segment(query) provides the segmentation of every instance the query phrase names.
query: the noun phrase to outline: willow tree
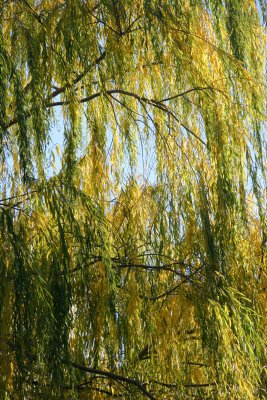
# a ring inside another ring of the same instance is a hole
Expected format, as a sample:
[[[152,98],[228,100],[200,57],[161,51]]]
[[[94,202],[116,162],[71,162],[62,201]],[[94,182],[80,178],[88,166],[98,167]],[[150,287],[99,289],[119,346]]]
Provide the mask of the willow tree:
[[[266,361],[266,228],[266,136],[266,41],[264,1],[214,0],[0,0],[0,166],[0,236],[1,279],[0,284],[0,399],[143,399],[266,399],[267,388]]]

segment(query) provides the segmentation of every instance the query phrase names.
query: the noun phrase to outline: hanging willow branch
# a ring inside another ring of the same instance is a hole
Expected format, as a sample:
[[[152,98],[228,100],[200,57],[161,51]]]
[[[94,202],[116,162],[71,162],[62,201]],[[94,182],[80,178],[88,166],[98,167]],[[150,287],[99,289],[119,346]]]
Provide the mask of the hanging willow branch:
[[[155,400],[155,397],[146,389],[146,385],[137,380],[120,375],[112,373],[112,372],[100,370],[92,368],[87,367],[82,365],[80,365],[74,362],[70,362],[66,365],[70,365],[74,368],[93,374],[97,374],[101,376],[104,376],[108,378],[123,382],[128,383],[135,386],[148,398],[152,400]]]

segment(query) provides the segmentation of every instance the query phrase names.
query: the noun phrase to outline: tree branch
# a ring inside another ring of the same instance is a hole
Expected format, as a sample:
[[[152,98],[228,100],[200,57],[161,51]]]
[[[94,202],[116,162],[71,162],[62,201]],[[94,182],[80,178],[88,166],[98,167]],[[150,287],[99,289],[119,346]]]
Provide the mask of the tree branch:
[[[49,97],[49,99],[51,99],[55,97],[64,92],[65,92],[66,89],[76,84],[88,73],[91,68],[99,64],[106,56],[106,51],[104,51],[96,60],[85,69],[83,73],[79,74],[73,81],[73,82],[55,90]]]
[[[215,381],[210,383],[206,383],[192,384],[194,383],[187,384],[183,384],[183,386],[189,388],[193,388],[208,387],[216,385]],[[150,380],[151,383],[153,383],[169,388],[177,388],[177,384],[170,384],[162,382],[155,380]]]
[[[179,287],[185,283],[186,283],[191,280],[192,277],[204,267],[204,264],[203,264],[198,268],[190,275],[185,277],[185,279],[184,279],[175,286],[171,288],[165,292],[157,296],[150,297],[144,296],[143,297],[149,300],[158,300],[164,297],[174,293]]]
[[[141,264],[129,262],[124,262],[119,259],[120,258],[112,257],[111,260],[116,266],[118,268],[125,268],[140,269],[154,271],[166,271],[171,272],[183,278],[188,279],[188,278],[185,274],[179,273],[176,269],[170,268],[179,265],[185,267],[189,267],[191,266],[182,261],[175,261],[171,263],[160,265]],[[87,267],[93,265],[98,262],[100,262],[104,259],[100,256],[96,256],[88,263],[87,263],[85,267]],[[75,268],[73,268],[70,272],[70,274],[77,272],[84,268],[83,266],[79,266]]]
[[[106,51],[104,51],[98,58],[83,71],[83,73],[79,74],[72,82],[54,90],[52,94],[46,99],[47,102],[53,98],[54,98],[60,94],[65,92],[67,88],[68,88],[76,84],[81,81],[84,76],[88,73],[91,68],[97,65],[104,59],[106,55]],[[7,129],[18,123],[18,120],[19,119],[15,118],[9,122],[6,127]],[[27,119],[31,115],[31,111],[27,111],[26,115]],[[46,107],[47,108],[51,107],[51,102],[50,104],[48,103]],[[27,89],[31,83],[31,82],[26,86],[25,90],[28,90]],[[61,102],[56,102],[58,103],[53,103],[56,105],[60,105]],[[68,104],[68,102],[62,102],[62,104]]]
[[[84,366],[71,361],[69,362],[62,362],[66,365],[72,366],[72,367],[88,373],[96,374],[101,375],[114,380],[131,384],[138,388],[145,396],[151,400],[156,400],[156,399],[151,393],[146,390],[145,384],[142,383],[138,380],[131,378],[126,377],[122,375],[116,374],[112,372],[97,369]]]
[[[189,128],[184,124],[180,122],[180,121],[169,107],[162,103],[163,101],[167,101],[166,99],[160,100],[150,99],[143,96],[140,96],[135,93],[131,92],[121,89],[113,89],[105,91],[97,92],[91,95],[80,100],[80,103],[85,103],[103,95],[122,94],[137,99],[138,101],[147,103],[161,110],[166,112],[175,119],[175,121],[179,123],[186,131],[192,135],[204,145],[207,146],[207,144],[197,135]],[[58,106],[67,105],[71,102],[67,101],[60,101],[58,102],[48,103],[47,108]],[[179,97],[177,95],[172,97]]]
[[[32,191],[18,195],[16,195],[9,197],[1,199],[0,198],[0,203],[3,203],[7,201],[11,201],[11,200],[19,198],[28,196],[37,192],[39,191],[37,190],[32,190]]]
[[[162,102],[169,101],[177,98],[185,96],[185,95],[195,91],[212,90],[218,90],[210,86],[206,86],[208,87],[197,87],[189,89],[183,92],[173,96],[166,98],[165,98],[159,101]]]

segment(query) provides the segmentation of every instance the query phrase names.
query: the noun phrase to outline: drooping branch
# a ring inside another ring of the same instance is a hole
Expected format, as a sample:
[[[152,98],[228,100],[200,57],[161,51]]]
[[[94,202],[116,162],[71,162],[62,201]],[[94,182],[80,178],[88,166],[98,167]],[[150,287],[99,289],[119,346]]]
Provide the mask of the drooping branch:
[[[171,263],[159,265],[143,264],[136,263],[132,262],[125,262],[116,257],[112,257],[111,260],[114,265],[118,268],[124,268],[139,269],[149,271],[159,271],[157,272],[164,271],[171,272],[180,277],[187,278],[189,278],[187,276],[181,273],[172,267],[179,266],[185,267],[189,267],[190,266],[183,261],[175,261]],[[90,262],[86,263],[86,265],[79,266],[75,268],[70,271],[71,274],[79,271],[84,268],[95,264],[99,262],[103,261],[103,257],[99,256],[95,256]]]
[[[1,204],[7,202],[7,201],[10,202],[12,200],[17,199],[22,197],[26,197],[38,192],[38,190],[32,190],[32,191],[25,193],[21,194],[8,197],[0,199],[0,202]]]
[[[95,374],[107,377],[107,378],[126,383],[130,384],[138,388],[145,396],[151,400],[156,400],[156,399],[146,388],[145,384],[138,380],[121,375],[108,371],[87,367],[83,365],[71,361],[69,362],[63,362],[64,364],[88,373]]]
[[[106,51],[102,51],[104,52],[91,64],[80,74],[70,83],[66,85],[56,89],[49,97],[49,99],[51,99],[66,91],[66,89],[70,87],[75,85],[80,82],[83,78],[91,69],[92,68],[98,65],[106,56]]]
[[[143,297],[150,300],[158,300],[162,298],[166,297],[173,294],[184,284],[190,281],[193,277],[195,275],[203,268],[205,264],[202,264],[202,265],[189,275],[184,278],[183,280],[173,287],[168,290],[164,292],[159,295],[150,297],[144,296]]]
[[[82,104],[90,101],[103,95],[107,95],[120,94],[135,98],[136,99],[141,102],[144,102],[161,110],[164,111],[174,119],[178,123],[189,133],[195,137],[198,140],[205,146],[207,146],[207,144],[187,126],[180,121],[171,109],[164,104],[163,103],[167,101],[175,99],[181,97],[194,91],[207,90],[216,90],[216,88],[208,87],[195,87],[187,90],[183,92],[160,100],[152,99],[121,89],[113,89],[105,91],[99,91],[78,101]],[[54,102],[48,102],[52,99],[65,92],[67,88],[71,87],[81,81],[91,68],[97,65],[104,59],[106,55],[106,51],[104,51],[95,61],[86,68],[84,72],[80,74],[74,79],[72,83],[67,84],[62,87],[55,89],[53,93],[48,97],[47,102],[47,108],[66,105],[70,104],[69,100],[63,101],[65,100]],[[16,119],[11,120],[7,126],[9,128],[14,125],[19,121],[15,118]],[[31,113],[32,112],[28,112],[27,117],[30,117]]]
[[[183,92],[176,95],[171,96],[160,100],[159,102],[165,102],[176,99],[177,98],[185,96],[185,95],[195,91],[213,90],[218,90],[210,86],[205,86],[207,87],[197,87],[186,90]]]
[[[49,100],[56,97],[62,93],[63,93],[70,87],[75,85],[80,82],[83,78],[90,70],[92,68],[98,65],[106,56],[106,51],[102,51],[104,52],[92,63],[81,73],[70,83],[67,84],[54,90],[50,96],[46,99],[47,104],[48,102],[47,108],[49,108]],[[6,127],[7,129],[18,123],[18,119],[14,118],[8,123]],[[26,115],[27,118],[29,118],[31,114],[30,110]],[[31,83],[29,83],[26,87],[26,91],[29,87]]]
[[[80,100],[80,103],[86,103],[90,101],[103,95],[107,95],[120,94],[135,98],[139,101],[146,103],[165,112],[175,119],[175,121],[179,123],[186,131],[192,135],[198,140],[205,146],[208,145],[197,135],[189,128],[184,124],[180,122],[180,121],[171,109],[162,103],[167,99],[160,100],[150,99],[146,97],[138,95],[138,94],[121,89],[112,89],[110,90],[97,92],[91,95]],[[60,101],[56,102],[48,103],[47,108],[61,106],[70,104],[70,101]],[[179,97],[179,95],[175,95],[177,96],[172,96],[172,98]]]

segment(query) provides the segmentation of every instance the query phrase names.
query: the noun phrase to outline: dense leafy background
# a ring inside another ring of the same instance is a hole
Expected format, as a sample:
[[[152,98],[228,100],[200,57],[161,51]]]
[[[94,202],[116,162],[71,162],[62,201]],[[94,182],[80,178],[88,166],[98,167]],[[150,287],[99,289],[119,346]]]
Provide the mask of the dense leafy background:
[[[2,1],[0,5],[0,247],[0,397],[4,399],[140,399],[265,399],[267,394],[266,355],[266,155],[266,12],[264,1],[240,0],[40,0]]]

